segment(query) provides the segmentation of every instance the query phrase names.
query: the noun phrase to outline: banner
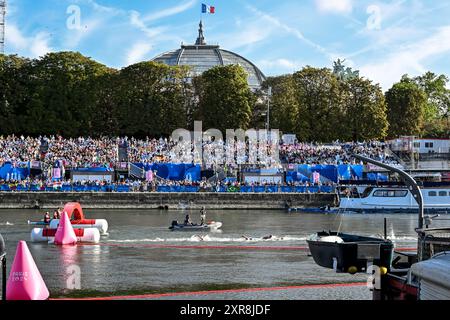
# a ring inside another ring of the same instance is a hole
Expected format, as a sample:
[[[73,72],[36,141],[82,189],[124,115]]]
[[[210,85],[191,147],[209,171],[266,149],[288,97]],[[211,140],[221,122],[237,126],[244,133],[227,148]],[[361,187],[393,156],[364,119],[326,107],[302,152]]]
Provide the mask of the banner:
[[[151,182],[153,181],[153,172],[152,170],[148,170],[146,173],[146,181]]]

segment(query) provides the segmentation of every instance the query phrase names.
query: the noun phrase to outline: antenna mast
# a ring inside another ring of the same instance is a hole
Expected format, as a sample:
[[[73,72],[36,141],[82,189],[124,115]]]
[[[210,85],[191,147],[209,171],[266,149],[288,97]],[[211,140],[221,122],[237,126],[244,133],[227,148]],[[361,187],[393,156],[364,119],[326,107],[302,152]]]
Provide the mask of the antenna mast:
[[[0,54],[4,54],[5,34],[5,25],[6,5],[6,0],[0,0]]]

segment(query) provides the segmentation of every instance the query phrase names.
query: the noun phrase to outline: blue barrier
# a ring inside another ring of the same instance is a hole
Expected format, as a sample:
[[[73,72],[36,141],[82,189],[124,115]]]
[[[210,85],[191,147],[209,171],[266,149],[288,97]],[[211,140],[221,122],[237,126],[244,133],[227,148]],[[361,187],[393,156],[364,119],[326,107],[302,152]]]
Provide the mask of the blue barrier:
[[[184,192],[186,192],[195,193],[199,191],[199,187],[193,186],[188,186],[184,187]]]
[[[61,191],[66,192],[71,192],[72,190],[72,186],[68,185],[62,185],[61,190]]]
[[[295,192],[295,188],[288,186],[282,186],[281,188],[281,192],[286,193],[290,193]]]
[[[181,186],[171,186],[170,188],[170,192],[178,193],[181,192],[182,189]]]
[[[334,187],[330,186],[282,186],[270,185],[268,186],[248,186],[234,187],[235,191],[231,190],[233,187],[222,186],[213,189],[215,192],[224,193],[230,192],[251,193],[276,193],[280,192],[287,193],[317,193],[321,192],[326,193],[331,193],[334,191]],[[66,185],[56,188],[49,186],[41,188],[37,185],[31,185],[27,186],[19,185],[16,187],[10,187],[6,184],[0,186],[0,191],[6,192],[15,190],[21,192],[31,191],[34,192],[40,191],[53,192],[107,192],[113,191],[120,192],[131,192],[131,186],[125,185],[114,186],[114,185],[97,186],[79,185],[72,186]],[[175,193],[195,193],[200,191],[199,186],[158,186],[156,192]]]
[[[16,190],[19,191],[28,191],[28,187],[22,185],[18,185]]]
[[[83,192],[85,191],[85,187],[83,186],[77,185],[79,186],[74,186],[73,189],[74,192]]]
[[[35,191],[33,192],[40,191],[40,187],[37,185],[31,185],[30,187],[30,191]]]
[[[117,187],[116,191],[119,192],[130,192],[130,187],[125,185],[120,185],[122,186],[117,186]]]
[[[263,186],[256,186],[252,189],[254,189],[253,191],[256,193],[264,193],[265,191],[265,187]]]
[[[157,192],[170,192],[170,187],[168,186],[158,186],[157,188]]]

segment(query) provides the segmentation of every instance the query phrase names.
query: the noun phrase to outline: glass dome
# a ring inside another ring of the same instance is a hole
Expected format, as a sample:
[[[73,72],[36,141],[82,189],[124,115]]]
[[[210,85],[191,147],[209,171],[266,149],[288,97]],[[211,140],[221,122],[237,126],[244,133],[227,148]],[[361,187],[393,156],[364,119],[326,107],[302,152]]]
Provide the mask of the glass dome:
[[[215,66],[238,65],[242,66],[248,74],[248,83],[251,89],[254,90],[259,89],[266,78],[265,76],[252,62],[233,52],[221,49],[219,45],[207,45],[203,35],[203,26],[200,21],[199,36],[195,44],[193,45],[182,45],[180,49],[175,50],[164,53],[151,60],[173,66],[178,65],[185,65],[191,67],[191,76],[197,76],[210,69]]]

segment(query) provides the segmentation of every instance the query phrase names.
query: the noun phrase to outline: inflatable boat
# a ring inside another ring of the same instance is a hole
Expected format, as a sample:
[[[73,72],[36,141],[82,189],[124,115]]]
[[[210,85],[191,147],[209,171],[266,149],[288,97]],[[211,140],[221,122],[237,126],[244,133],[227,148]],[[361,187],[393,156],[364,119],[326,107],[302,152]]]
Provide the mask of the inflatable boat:
[[[67,203],[64,207],[63,211],[67,212],[69,218],[74,229],[94,228],[98,229],[101,235],[106,235],[108,230],[108,222],[104,219],[85,219],[81,205],[76,202],[71,203]],[[59,223],[59,219],[52,219],[49,224],[49,229],[57,229]],[[28,222],[32,225],[33,223]]]
[[[96,228],[88,228],[84,229],[74,229],[75,235],[77,236],[78,242],[93,243],[98,243],[100,240],[100,231]],[[53,242],[57,229],[43,228],[34,228],[31,232],[31,242]]]
[[[191,231],[195,232],[199,231],[203,231],[207,232],[221,228],[222,224],[221,222],[216,222],[212,221],[202,225],[192,224],[184,225],[186,224],[180,224],[176,221],[173,221],[171,226],[168,228],[172,231]]]
[[[106,220],[102,219],[83,219],[81,220],[72,220],[71,223],[74,229],[97,228],[102,236],[103,235],[107,234],[108,226],[108,224]],[[57,229],[57,228],[59,224],[59,219],[52,219],[49,225],[50,230],[51,229]]]

